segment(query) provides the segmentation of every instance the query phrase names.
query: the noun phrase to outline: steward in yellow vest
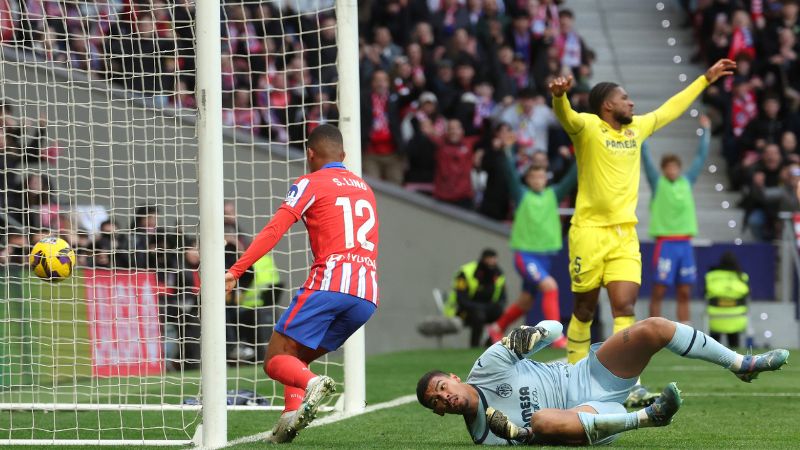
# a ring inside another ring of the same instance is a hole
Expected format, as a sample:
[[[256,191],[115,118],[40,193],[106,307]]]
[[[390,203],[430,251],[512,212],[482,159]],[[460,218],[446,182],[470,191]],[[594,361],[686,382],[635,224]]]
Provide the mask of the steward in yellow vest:
[[[479,260],[470,262],[461,266],[455,275],[452,290],[445,305],[444,314],[450,317],[458,316],[462,319],[465,325],[471,329],[470,346],[475,347],[479,346],[484,327],[488,324],[494,322],[502,313],[506,300],[505,283],[506,279],[498,265],[496,251],[487,249],[482,252]]]
[[[707,312],[709,317],[709,329],[711,337],[719,341],[722,334],[727,335],[729,347],[739,347],[739,333],[746,331],[748,324],[748,311],[747,298],[749,294],[749,278],[747,274],[741,271],[737,260],[731,252],[727,252],[722,257],[719,265],[711,270],[705,275],[706,287]]]

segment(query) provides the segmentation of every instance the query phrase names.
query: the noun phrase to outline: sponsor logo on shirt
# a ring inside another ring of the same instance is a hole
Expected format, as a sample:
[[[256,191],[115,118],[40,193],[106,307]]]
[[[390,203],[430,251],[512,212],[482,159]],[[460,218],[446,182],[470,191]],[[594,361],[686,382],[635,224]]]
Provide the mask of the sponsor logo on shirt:
[[[291,186],[286,196],[285,201],[286,204],[291,207],[295,207],[297,203],[302,196],[310,181],[309,179],[303,179],[294,184]]]
[[[375,260],[367,256],[363,256],[349,253],[347,254],[330,254],[326,260],[326,263],[330,263],[337,264],[343,261],[347,262],[356,263],[373,269],[377,266]]]
[[[512,386],[508,383],[504,383],[497,386],[495,391],[498,396],[503,398],[507,398],[511,396],[513,392]]]
[[[541,409],[539,404],[538,393],[537,389],[531,389],[527,386],[523,386],[519,390],[520,407],[521,411],[521,417],[524,424],[529,424],[533,413]]]

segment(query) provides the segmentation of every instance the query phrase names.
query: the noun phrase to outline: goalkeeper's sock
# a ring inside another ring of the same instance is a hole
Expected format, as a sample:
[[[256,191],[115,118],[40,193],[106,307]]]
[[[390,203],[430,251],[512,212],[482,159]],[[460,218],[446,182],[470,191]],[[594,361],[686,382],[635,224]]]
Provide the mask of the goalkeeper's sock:
[[[284,394],[285,404],[283,412],[284,413],[292,411],[299,409],[305,394],[305,390],[303,389],[287,385],[284,385]]]
[[[592,320],[585,322],[578,320],[573,313],[567,331],[567,354],[568,362],[574,364],[588,355],[591,339],[591,328]]]
[[[514,322],[523,315],[526,311],[521,308],[517,303],[513,303],[507,308],[499,319],[495,322],[503,333],[507,329],[510,324]]]
[[[553,290],[542,291],[542,308],[544,319],[551,320],[560,321],[559,293],[558,289],[551,289]]]
[[[315,375],[302,360],[290,355],[276,355],[271,358],[267,365],[266,370],[267,375],[274,380],[286,385],[305,390],[309,380],[317,376]]]
[[[595,414],[584,412],[578,412],[579,419],[583,427],[590,445],[600,445],[605,444],[604,440],[619,433],[639,428],[640,424],[640,419],[637,412],[610,414]]]
[[[613,319],[613,334],[623,330],[629,327],[635,323],[635,316],[620,316]]]
[[[732,370],[737,370],[741,365],[743,356],[727,348],[711,337],[698,330],[683,324],[674,322],[676,329],[671,341],[667,344],[666,348],[678,355],[693,359],[699,359],[713,363]]]

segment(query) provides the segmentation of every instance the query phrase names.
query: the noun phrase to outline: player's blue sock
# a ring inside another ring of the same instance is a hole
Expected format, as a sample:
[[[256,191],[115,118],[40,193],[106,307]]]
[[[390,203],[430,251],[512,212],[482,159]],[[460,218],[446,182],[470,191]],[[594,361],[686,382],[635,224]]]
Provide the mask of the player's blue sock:
[[[584,412],[578,412],[578,416],[584,429],[590,445],[602,445],[607,444],[616,439],[616,435],[622,432],[639,428],[639,419],[637,412],[609,414],[595,414]]]
[[[689,326],[679,323],[675,323],[676,327],[675,333],[672,339],[666,346],[670,351],[684,357],[695,359],[701,359],[721,366],[729,369],[736,362],[741,360],[741,356],[717,342],[716,340],[702,332]]]

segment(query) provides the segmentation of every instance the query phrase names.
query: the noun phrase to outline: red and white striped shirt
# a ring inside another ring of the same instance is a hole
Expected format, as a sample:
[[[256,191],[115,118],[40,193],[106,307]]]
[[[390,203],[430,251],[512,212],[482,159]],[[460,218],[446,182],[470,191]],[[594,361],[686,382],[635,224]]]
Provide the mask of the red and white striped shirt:
[[[312,290],[334,291],[349,294],[379,304],[377,265],[379,234],[379,224],[374,194],[371,189],[361,178],[349,171],[340,163],[332,163],[315,172],[298,178],[291,187],[284,202],[268,225],[259,234],[245,253],[230,270],[236,278],[275,245],[291,224],[302,219],[307,229],[314,259],[309,276],[302,287]]]

